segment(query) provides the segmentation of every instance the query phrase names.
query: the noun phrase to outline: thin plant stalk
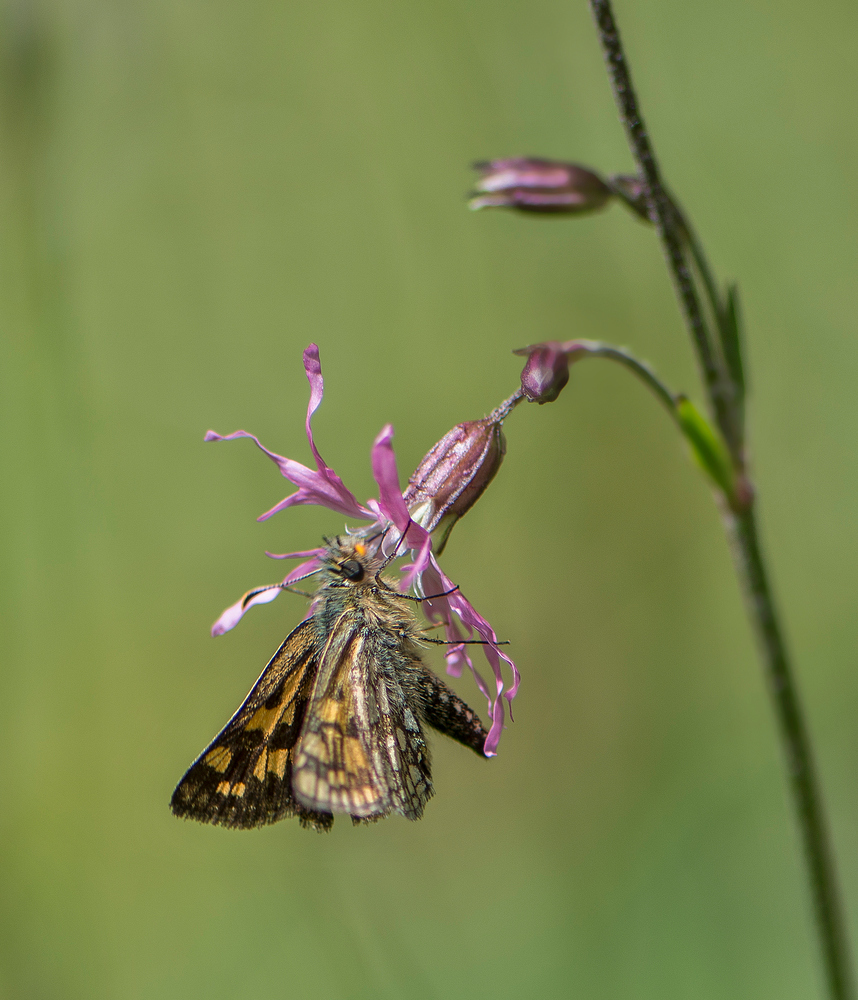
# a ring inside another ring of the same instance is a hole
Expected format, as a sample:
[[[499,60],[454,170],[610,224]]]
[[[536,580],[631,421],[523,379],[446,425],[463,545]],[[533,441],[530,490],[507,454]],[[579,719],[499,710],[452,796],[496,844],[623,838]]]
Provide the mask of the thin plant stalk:
[[[742,504],[725,505],[724,519],[750,618],[754,627],[779,730],[790,787],[803,842],[826,976],[832,1000],[854,1000],[855,994],[845,919],[810,737],[790,662],[758,535],[753,489],[745,490]],[[705,389],[715,419],[739,473],[744,474],[741,388],[731,373],[709,330],[685,252],[689,243],[718,324],[723,321],[723,308],[699,241],[690,237],[662,182],[656,159],[640,111],[613,13],[610,0],[589,0],[599,33],[617,105],[660,236],[680,305],[702,372]]]
[[[623,348],[597,341],[579,340],[574,342],[578,350],[590,357],[602,357],[615,361],[630,371],[650,389],[675,421],[679,423],[676,409],[677,399],[675,395],[646,363],[640,360]]]

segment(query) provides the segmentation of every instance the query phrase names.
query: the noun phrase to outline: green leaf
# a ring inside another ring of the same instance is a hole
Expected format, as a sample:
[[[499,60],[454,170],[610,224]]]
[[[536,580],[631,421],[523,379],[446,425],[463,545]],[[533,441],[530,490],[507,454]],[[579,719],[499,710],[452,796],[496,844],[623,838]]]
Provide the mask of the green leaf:
[[[739,298],[738,285],[733,283],[728,286],[725,305],[720,318],[720,325],[724,358],[730,375],[736,387],[739,407],[743,407],[745,392],[745,381],[742,351],[741,316]]]
[[[718,489],[731,501],[735,498],[735,474],[728,450],[721,436],[687,397],[681,395],[676,398],[676,412],[679,425],[691,448],[694,458]]]

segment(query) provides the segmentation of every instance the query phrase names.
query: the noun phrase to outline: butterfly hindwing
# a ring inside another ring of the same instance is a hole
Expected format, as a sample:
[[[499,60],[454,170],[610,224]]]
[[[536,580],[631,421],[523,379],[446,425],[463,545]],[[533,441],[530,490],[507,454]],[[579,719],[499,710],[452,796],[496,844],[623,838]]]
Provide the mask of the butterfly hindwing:
[[[485,742],[488,734],[476,713],[439,677],[429,668],[420,662],[420,670],[416,676],[417,686],[413,700],[419,706],[423,719],[436,730],[469,747],[483,757]]]
[[[173,794],[170,806],[176,815],[230,827],[256,827],[296,814],[304,824],[324,828],[330,826],[332,817],[304,807],[296,801],[292,791],[294,754],[311,696],[318,666],[317,646],[312,621],[301,623],[283,642],[232,719],[190,767]]]

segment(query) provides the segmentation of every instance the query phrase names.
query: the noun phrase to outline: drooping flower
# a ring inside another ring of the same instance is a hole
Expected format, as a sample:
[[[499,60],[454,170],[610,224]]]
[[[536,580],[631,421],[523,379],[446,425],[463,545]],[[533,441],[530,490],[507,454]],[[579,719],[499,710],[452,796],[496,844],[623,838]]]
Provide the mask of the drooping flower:
[[[323,506],[349,518],[372,522],[363,532],[381,531],[386,554],[411,557],[411,564],[403,566],[402,589],[414,588],[431,623],[441,625],[450,646],[446,653],[448,674],[459,676],[467,663],[481,692],[486,696],[491,725],[484,749],[486,756],[495,756],[504,721],[503,701],[513,701],[521,679],[514,663],[501,649],[494,630],[444,574],[437,562],[432,533],[446,513],[455,520],[474,503],[499,466],[503,451],[500,422],[521,397],[519,392],[487,419],[475,434],[464,433],[465,448],[458,455],[443,457],[461,436],[457,427],[431,450],[415,473],[422,487],[416,492],[412,485],[403,496],[392,444],[393,428],[387,424],[372,443],[371,464],[379,495],[362,505],[321,457],[313,437],[311,419],[322,400],[324,389],[318,347],[312,343],[304,352],[304,366],[311,387],[305,427],[316,470],[266,449],[254,435],[242,430],[224,436],[208,430],[205,441],[222,441],[248,437],[279,467],[282,475],[298,489],[257,519],[264,520],[287,507],[304,504]],[[225,610],[212,627],[212,635],[220,635],[235,627],[251,606],[273,601],[285,588],[319,569],[323,548],[277,555],[266,553],[274,559],[305,559],[279,583],[256,588]],[[494,694],[472,662],[465,641],[476,633],[494,677]],[[428,509],[440,515],[418,522],[409,507],[425,514]],[[500,661],[508,663],[513,679],[507,690]],[[440,536],[445,541],[449,528]],[[477,447],[484,438],[485,448]]]

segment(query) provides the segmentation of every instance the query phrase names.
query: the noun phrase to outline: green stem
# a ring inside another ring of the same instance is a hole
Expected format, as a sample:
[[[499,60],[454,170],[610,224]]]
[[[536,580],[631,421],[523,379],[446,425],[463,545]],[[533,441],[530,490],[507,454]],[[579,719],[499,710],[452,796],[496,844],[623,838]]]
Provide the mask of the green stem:
[[[731,509],[742,510],[749,499],[744,480],[738,478],[723,439],[685,395],[673,393],[649,366],[624,349],[600,342],[587,340],[576,340],[564,344],[564,352],[570,364],[583,357],[602,357],[617,362],[630,371],[650,389],[666,409],[689,446],[693,456]]]
[[[756,633],[779,730],[796,814],[802,835],[821,948],[831,997],[835,1000],[852,1000],[855,996],[847,933],[831,845],[808,731],[780,625],[757,532],[752,491],[748,487],[743,504],[725,511],[725,521],[751,620]],[[702,369],[705,387],[714,413],[738,469],[743,469],[741,416],[736,404],[737,388],[712,344],[684,251],[682,221],[665,190],[640,112],[609,0],[590,0],[621,118],[655,218],[681,306]],[[691,249],[715,310],[719,301],[718,290],[698,243],[692,238]]]
[[[630,146],[646,189],[652,217],[657,227],[685,321],[700,364],[703,379],[715,418],[738,467],[741,467],[741,435],[732,406],[734,393],[705,321],[690,268],[686,259],[681,221],[661,180],[659,169],[638,104],[609,0],[589,0],[598,29],[615,97]]]
[[[765,668],[770,694],[774,704],[786,761],[786,767],[802,833],[817,922],[831,997],[846,1000],[855,996],[847,933],[819,781],[811,748],[811,741],[776,610],[760,544],[753,505],[742,512],[728,514],[725,518],[739,575],[743,583],[748,607],[755,629]]]
[[[626,350],[597,341],[580,340],[575,342],[575,351],[569,353],[573,359],[576,353],[581,353],[591,357],[603,357],[617,362],[628,369],[647,385],[668,411],[672,418],[678,423],[676,397],[647,364],[639,360]]]
[[[723,311],[723,305],[718,287],[702,246],[694,231],[686,223],[687,242],[693,259],[706,291],[712,313],[716,323],[720,326]]]

